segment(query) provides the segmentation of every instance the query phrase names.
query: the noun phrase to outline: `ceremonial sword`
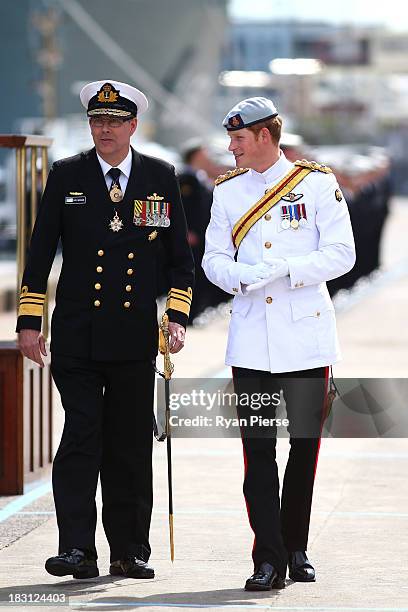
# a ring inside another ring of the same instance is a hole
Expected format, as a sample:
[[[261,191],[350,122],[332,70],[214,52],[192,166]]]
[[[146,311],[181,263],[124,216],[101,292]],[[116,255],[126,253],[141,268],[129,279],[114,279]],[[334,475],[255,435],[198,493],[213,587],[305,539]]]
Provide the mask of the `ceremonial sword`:
[[[171,431],[170,424],[170,380],[174,370],[174,366],[170,360],[169,341],[169,321],[167,313],[162,316],[160,327],[165,345],[159,348],[162,353],[164,358],[164,372],[157,372],[164,378],[165,390],[165,432],[159,437],[157,425],[154,418],[154,431],[156,438],[160,441],[166,439],[167,445],[167,461],[168,483],[168,496],[169,518],[170,552],[172,563],[174,560],[174,536],[173,513],[172,473]]]

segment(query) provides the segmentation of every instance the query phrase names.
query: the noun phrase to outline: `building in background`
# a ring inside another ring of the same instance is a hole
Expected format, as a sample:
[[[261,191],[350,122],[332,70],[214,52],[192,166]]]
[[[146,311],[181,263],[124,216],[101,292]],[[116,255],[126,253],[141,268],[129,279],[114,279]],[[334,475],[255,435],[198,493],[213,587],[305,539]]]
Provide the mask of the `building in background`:
[[[231,106],[231,101],[250,95],[270,95],[275,98],[282,112],[290,117],[296,128],[305,136],[319,142],[328,141],[350,142],[373,137],[373,124],[379,131],[392,125],[408,123],[408,34],[393,33],[377,27],[360,28],[316,22],[279,21],[238,22],[230,24],[222,61],[221,92],[218,107],[221,114]],[[314,68],[310,60],[315,60]]]
[[[79,90],[85,82],[106,78],[130,82],[146,92],[151,102],[151,108],[145,122],[146,134],[164,144],[179,144],[193,134],[202,135],[212,128],[212,97],[217,85],[220,49],[224,39],[227,0],[121,0],[110,3],[98,0],[5,0],[0,5],[0,51],[7,79],[0,101],[0,131],[4,133],[18,131],[23,118],[64,118],[83,111],[78,98]]]
[[[0,132],[42,131],[44,117],[53,122],[46,125],[61,146],[54,156],[64,156],[89,145],[89,136],[78,97],[79,90],[86,81],[108,77],[131,82],[146,92],[152,105],[141,126],[145,139],[176,148],[192,136],[208,137],[220,127],[220,120],[238,99],[254,95],[267,95],[274,98],[285,117],[286,129],[298,132],[313,143],[343,143],[369,141],[372,145],[391,138],[400,149],[405,149],[405,140],[399,143],[408,123],[408,34],[392,33],[377,27],[355,27],[297,20],[228,22],[226,0],[117,0],[113,3],[91,0],[6,0],[0,4],[0,49],[7,80],[0,102]],[[300,59],[310,62],[299,66],[292,62]]]

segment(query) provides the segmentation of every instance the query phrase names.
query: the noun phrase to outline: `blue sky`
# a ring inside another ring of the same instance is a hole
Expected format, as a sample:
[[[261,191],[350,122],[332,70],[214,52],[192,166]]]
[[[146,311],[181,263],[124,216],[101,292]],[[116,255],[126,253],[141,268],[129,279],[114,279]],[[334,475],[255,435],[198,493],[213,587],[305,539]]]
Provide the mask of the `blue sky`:
[[[319,20],[357,25],[384,25],[393,30],[408,31],[408,5],[401,0],[387,0],[383,2],[375,0],[269,0],[230,0],[230,14],[235,17],[258,20],[272,18],[298,18],[302,20]]]

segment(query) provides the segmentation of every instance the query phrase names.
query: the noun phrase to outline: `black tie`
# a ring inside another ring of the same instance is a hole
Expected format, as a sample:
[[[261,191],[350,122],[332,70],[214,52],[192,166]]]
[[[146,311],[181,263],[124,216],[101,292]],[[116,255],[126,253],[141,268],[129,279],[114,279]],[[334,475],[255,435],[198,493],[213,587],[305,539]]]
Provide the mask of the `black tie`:
[[[119,177],[121,173],[121,170],[117,168],[112,168],[108,171],[108,175],[112,178],[112,183],[110,189],[111,190],[116,185],[120,190],[121,188],[119,180]]]

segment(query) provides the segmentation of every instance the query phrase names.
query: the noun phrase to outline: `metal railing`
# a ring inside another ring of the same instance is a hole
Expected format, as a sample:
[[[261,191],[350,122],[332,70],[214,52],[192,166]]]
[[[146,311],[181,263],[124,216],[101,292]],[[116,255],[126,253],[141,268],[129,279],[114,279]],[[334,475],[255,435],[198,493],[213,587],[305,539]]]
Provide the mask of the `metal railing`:
[[[21,282],[25,266],[28,247],[38,208],[39,198],[45,187],[48,171],[48,148],[52,143],[52,139],[41,136],[31,135],[0,135],[0,148],[14,149],[16,158],[17,206],[17,286],[16,303],[18,309]],[[49,327],[48,299],[44,305],[43,332],[46,339],[48,337]],[[37,168],[40,161],[40,170]],[[29,193],[29,201],[26,200]]]

